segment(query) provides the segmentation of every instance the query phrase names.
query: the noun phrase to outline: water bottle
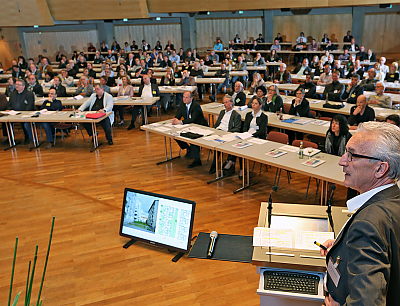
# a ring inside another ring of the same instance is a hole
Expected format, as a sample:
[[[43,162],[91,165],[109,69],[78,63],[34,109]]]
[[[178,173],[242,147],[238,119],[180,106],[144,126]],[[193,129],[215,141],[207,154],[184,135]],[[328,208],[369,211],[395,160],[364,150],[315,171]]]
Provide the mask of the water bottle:
[[[303,142],[300,143],[299,155],[299,159],[303,159]]]

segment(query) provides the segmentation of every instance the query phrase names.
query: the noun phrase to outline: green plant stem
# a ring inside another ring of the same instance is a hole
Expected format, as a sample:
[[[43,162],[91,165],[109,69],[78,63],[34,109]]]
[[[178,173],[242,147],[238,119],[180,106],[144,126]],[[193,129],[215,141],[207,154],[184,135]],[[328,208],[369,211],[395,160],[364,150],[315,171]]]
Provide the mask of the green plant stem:
[[[25,300],[25,304],[26,306],[28,295],[29,279],[30,275],[31,261],[29,261],[28,270],[27,280],[26,285]]]
[[[24,306],[28,306],[30,305],[31,295],[33,283],[34,274],[37,260],[38,245],[36,245],[34,261],[33,263],[32,270],[31,278],[28,291],[28,295],[27,304]]]
[[[8,306],[10,306],[12,293],[13,280],[15,267],[16,255],[17,251],[18,237],[16,237],[15,247],[14,252],[13,262],[12,271],[11,280],[10,289],[9,293]]]
[[[36,306],[39,306],[39,303],[43,286],[46,270],[49,256],[52,239],[54,225],[55,219],[54,215],[52,221],[52,222],[50,235],[48,247],[46,258],[45,262],[44,269],[40,286],[37,302]]]

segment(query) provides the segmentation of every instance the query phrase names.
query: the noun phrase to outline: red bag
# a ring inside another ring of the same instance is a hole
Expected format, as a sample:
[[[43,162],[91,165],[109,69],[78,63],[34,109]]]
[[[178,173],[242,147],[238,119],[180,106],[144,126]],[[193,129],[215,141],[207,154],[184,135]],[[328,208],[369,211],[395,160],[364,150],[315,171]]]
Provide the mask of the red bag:
[[[98,119],[106,115],[106,113],[88,113],[87,115],[86,113],[86,118],[89,119]]]

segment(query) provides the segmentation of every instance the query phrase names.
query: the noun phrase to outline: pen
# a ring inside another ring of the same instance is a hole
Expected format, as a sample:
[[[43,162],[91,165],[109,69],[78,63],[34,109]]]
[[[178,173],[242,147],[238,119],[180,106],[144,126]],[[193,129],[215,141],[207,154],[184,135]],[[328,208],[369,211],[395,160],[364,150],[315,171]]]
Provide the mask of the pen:
[[[327,251],[327,247],[323,245],[316,241],[314,241],[314,244],[321,248],[322,249],[326,251]]]

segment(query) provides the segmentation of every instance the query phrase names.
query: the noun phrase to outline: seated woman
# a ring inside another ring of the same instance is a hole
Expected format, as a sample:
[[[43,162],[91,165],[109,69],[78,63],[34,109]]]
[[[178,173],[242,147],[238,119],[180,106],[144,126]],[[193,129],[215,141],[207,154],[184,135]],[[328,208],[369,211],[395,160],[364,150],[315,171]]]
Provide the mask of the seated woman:
[[[16,89],[15,84],[15,78],[11,77],[8,80],[8,86],[6,87],[5,94],[8,97],[10,97],[11,92],[12,92]]]
[[[385,79],[386,82],[392,82],[399,81],[399,72],[397,72],[398,67],[398,63],[397,62],[393,62],[390,66],[389,71],[390,72],[386,74]]]
[[[128,96],[133,97],[134,95],[134,89],[132,85],[128,76],[125,75],[121,77],[121,86],[119,86],[118,94],[117,96],[119,97],[124,96]],[[119,105],[114,105],[113,110],[116,114],[118,112],[120,118],[120,122],[117,124],[122,125],[124,122],[124,114],[123,107],[125,106]]]
[[[325,152],[332,155],[341,156],[346,153],[346,145],[349,140],[352,136],[349,130],[347,119],[342,115],[335,115],[332,120],[329,129],[326,134],[325,147]],[[347,200],[352,198],[357,195],[357,191],[350,188],[348,188],[347,196]]]
[[[279,88],[275,85],[270,85],[268,88],[268,93],[266,97],[266,101],[264,106],[264,110],[270,112],[276,112],[281,111],[283,114],[284,110],[283,105],[283,101],[279,93]]]
[[[260,86],[262,86],[266,88],[268,86],[265,83],[265,82],[259,73],[258,72],[253,75],[253,82],[251,84],[249,91],[250,94],[254,94],[255,90]]]
[[[325,72],[324,67],[324,63],[326,63],[322,60],[319,60],[318,65],[315,69],[314,75],[317,76],[319,76]]]
[[[182,74],[178,67],[177,63],[175,62],[172,63],[173,74],[174,78],[182,78]]]
[[[173,73],[173,69],[169,67],[168,69],[167,67],[166,74],[163,76],[162,77],[160,82],[160,86],[175,86],[175,78]],[[161,104],[164,108],[165,112],[167,111],[169,102],[171,101],[171,94],[169,93],[161,93],[160,96],[160,102]]]
[[[256,90],[256,95],[255,95],[249,100],[248,105],[247,103],[248,108],[252,108],[252,102],[256,99],[258,98],[261,99],[262,103],[262,108],[264,108],[266,101],[266,87],[262,86],[258,86]]]
[[[275,49],[271,49],[271,54],[266,56],[266,61],[267,63],[272,62],[280,62],[282,61],[281,57],[278,56]],[[268,65],[268,72],[271,79],[272,81],[274,76],[278,69],[278,66],[274,65],[270,65],[269,67]]]
[[[311,69],[313,69],[317,70],[319,66],[319,57],[316,55],[315,55],[310,63],[310,65],[309,65]]]

